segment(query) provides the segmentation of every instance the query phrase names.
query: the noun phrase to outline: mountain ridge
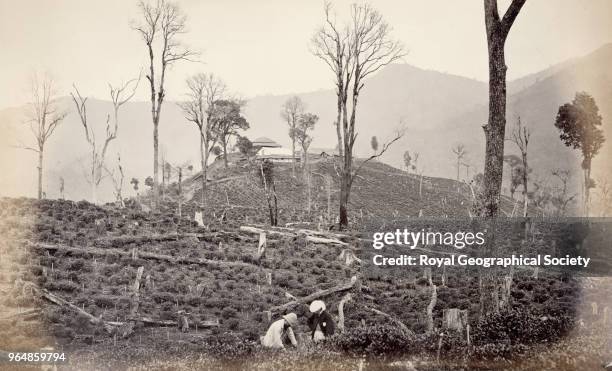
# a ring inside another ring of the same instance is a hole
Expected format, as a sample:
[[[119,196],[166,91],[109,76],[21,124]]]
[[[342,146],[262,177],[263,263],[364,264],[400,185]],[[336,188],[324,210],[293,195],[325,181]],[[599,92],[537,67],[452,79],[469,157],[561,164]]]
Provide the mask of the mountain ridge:
[[[358,136],[355,151],[357,156],[370,155],[370,137],[376,135],[382,143],[403,120],[408,133],[380,159],[395,167],[402,167],[403,151],[420,152],[420,164],[426,175],[453,178],[456,173],[451,147],[462,141],[468,150],[471,169],[463,169],[461,177],[468,178],[481,169],[484,140],[480,126],[486,122],[488,91],[487,83],[474,79],[425,69],[406,64],[395,64],[383,69],[367,81],[358,108]],[[612,101],[611,77],[607,67],[612,60],[612,42],[585,56],[571,59],[549,68],[508,83],[508,128],[512,127],[516,114],[524,116],[527,123],[536,122],[533,157],[535,170],[541,173],[549,170],[552,163],[545,158],[561,159],[574,167],[578,155],[561,144],[552,124],[558,106],[572,99],[575,91],[586,90],[592,93],[600,106],[606,127],[605,131],[610,137],[609,123],[612,112],[608,102]],[[57,197],[59,177],[65,177],[67,196],[74,199],[88,198],[91,189],[82,178],[87,147],[77,115],[72,112],[49,142],[46,165],[47,196]],[[132,177],[140,178],[142,185],[145,177],[151,175],[152,142],[149,101],[134,101],[126,104],[120,113],[119,138],[112,144],[107,157],[110,166],[120,151],[126,175],[126,190]],[[35,193],[35,155],[9,147],[28,135],[27,129],[19,123],[18,107],[0,110],[0,130],[4,134],[0,140],[0,153],[5,160],[0,161],[0,172],[6,175],[0,179],[0,194],[15,196]],[[163,107],[160,142],[166,160],[174,163],[191,162],[198,168],[198,140],[196,127],[184,120],[176,103],[168,101]],[[280,117],[280,108],[285,99],[295,94],[268,95],[250,98],[244,112],[252,127],[245,134],[250,137],[268,136],[286,146],[290,144],[286,125]],[[336,145],[335,129],[332,123],[336,117],[335,94],[331,88],[298,94],[306,103],[307,110],[319,115],[320,119],[315,130],[312,147],[329,148]],[[107,100],[90,98],[90,121],[104,127],[102,121],[112,105]],[[99,192],[101,201],[113,199],[110,181],[105,181]],[[71,100],[63,96],[60,105],[74,112]],[[554,151],[552,157],[540,150],[541,146]],[[610,153],[607,144],[599,157]],[[513,148],[509,142],[506,147],[511,154]],[[546,130],[540,129],[547,121]]]

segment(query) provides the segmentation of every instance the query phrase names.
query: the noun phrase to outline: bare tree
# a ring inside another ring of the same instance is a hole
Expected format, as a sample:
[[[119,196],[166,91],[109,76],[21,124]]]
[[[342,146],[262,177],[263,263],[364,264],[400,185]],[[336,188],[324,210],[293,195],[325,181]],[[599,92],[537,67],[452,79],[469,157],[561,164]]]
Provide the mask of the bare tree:
[[[348,26],[341,27],[336,24],[335,16],[331,14],[332,11],[330,2],[326,2],[324,7],[325,17],[324,25],[316,32],[312,39],[311,46],[312,53],[321,59],[327,64],[334,74],[335,79],[337,102],[337,117],[334,123],[336,130],[338,145],[339,156],[343,158],[343,152],[344,148],[342,130],[343,114],[345,114],[345,108],[348,98],[348,91],[353,72],[351,65],[352,61],[352,53],[349,49],[349,30]]]
[[[178,208],[177,212],[179,219],[179,224],[180,226],[180,221],[182,217],[182,206],[184,201],[183,196],[183,187],[182,189],[183,173],[185,172],[189,172],[193,170],[193,166],[187,162],[183,164],[174,166],[169,164],[169,166],[175,170],[177,174],[177,204]]]
[[[452,149],[452,151],[455,155],[456,159],[456,168],[457,172],[456,177],[456,181],[459,182],[460,176],[460,168],[462,163],[462,159],[464,158],[467,153],[463,144],[460,143],[455,145]]]
[[[298,96],[294,96],[290,98],[283,104],[281,112],[281,116],[287,123],[289,127],[289,135],[291,140],[292,146],[292,173],[295,177],[295,149],[296,139],[295,135],[298,122],[299,118],[302,114],[304,112],[305,106],[302,100]]]
[[[114,171],[105,166],[104,168],[108,175],[111,179],[113,184],[115,197],[116,199],[116,203],[122,208],[126,207],[123,198],[122,192],[124,180],[124,171],[121,162],[120,154],[117,154],[117,165],[118,175],[115,174]]]
[[[405,56],[402,44],[390,37],[391,28],[378,11],[368,4],[355,4],[351,6],[350,20],[341,32],[330,16],[330,7],[328,3],[325,8],[326,23],[315,35],[313,39],[313,49],[314,54],[324,60],[334,73],[336,80],[339,113],[338,122],[341,127],[339,141],[342,156],[339,217],[340,228],[346,228],[348,224],[348,205],[351,187],[356,174],[363,164],[372,159],[380,156],[388,149],[390,144],[400,139],[403,135],[403,130],[397,132],[397,136],[381,146],[381,151],[365,160],[356,171],[353,167],[353,149],[357,135],[356,124],[356,116],[360,93],[365,85],[365,79],[385,66]],[[350,115],[348,101],[350,96]]]
[[[104,176],[103,173],[105,157],[110,143],[117,138],[117,134],[119,125],[119,111],[120,107],[129,101],[134,96],[140,78],[130,80],[118,87],[114,87],[109,84],[109,88],[113,107],[113,119],[109,113],[106,119],[105,137],[101,144],[98,144],[95,126],[90,123],[87,112],[87,97],[83,97],[76,86],[77,85],[73,85],[74,90],[71,95],[81,122],[85,132],[85,137],[90,147],[90,156],[91,154],[89,173],[87,179],[92,188],[92,202],[97,203],[97,189]]]
[[[26,121],[34,137],[36,143],[34,146],[22,145],[18,147],[38,153],[38,185],[37,196],[39,200],[43,198],[43,170],[45,145],[67,114],[67,112],[59,109],[53,79],[48,75],[44,75],[41,79],[36,73],[31,76],[30,86],[31,102],[28,104],[26,114]]]
[[[484,0],[485,20],[488,46],[489,68],[489,112],[488,123],[483,126],[486,141],[484,177],[485,181],[484,188],[484,196],[483,215],[493,217],[498,215],[503,172],[504,140],[505,136],[506,114],[506,69],[504,47],[509,32],[514,22],[526,0],[513,0],[501,20],[498,11],[497,0]]]
[[[187,79],[188,93],[188,100],[179,104],[187,120],[193,123],[198,127],[200,135],[200,156],[202,172],[202,187],[201,206],[205,208],[206,200],[207,178],[208,159],[213,149],[218,141],[218,137],[216,127],[217,121],[215,118],[215,105],[224,97],[226,89],[224,82],[212,74],[197,74]]]
[[[512,131],[510,140],[517,145],[521,153],[522,169],[523,169],[522,173],[523,199],[523,217],[526,217],[528,213],[528,175],[529,171],[528,162],[528,146],[531,134],[530,129],[522,124],[520,117],[518,117],[516,124]]]
[[[179,61],[187,60],[189,61],[196,57],[197,53],[185,47],[177,38],[186,31],[186,17],[176,4],[163,0],[158,0],[152,3],[147,3],[141,0],[138,4],[142,18],[142,22],[133,24],[132,28],[140,34],[146,45],[149,59],[149,72],[146,76],[150,86],[151,114],[152,114],[154,159],[153,164],[154,172],[153,195],[155,207],[159,202],[159,174],[158,151],[158,128],[160,121],[162,105],[166,94],[165,87],[166,74],[168,67]],[[160,73],[159,81],[156,80],[156,62],[155,58],[156,44],[159,44],[158,72]]]
[[[552,189],[550,201],[555,209],[557,216],[564,216],[566,215],[569,204],[575,200],[576,194],[570,194],[569,189],[569,183],[571,176],[571,172],[566,169],[556,169],[551,172],[553,176],[559,179],[560,185]]]

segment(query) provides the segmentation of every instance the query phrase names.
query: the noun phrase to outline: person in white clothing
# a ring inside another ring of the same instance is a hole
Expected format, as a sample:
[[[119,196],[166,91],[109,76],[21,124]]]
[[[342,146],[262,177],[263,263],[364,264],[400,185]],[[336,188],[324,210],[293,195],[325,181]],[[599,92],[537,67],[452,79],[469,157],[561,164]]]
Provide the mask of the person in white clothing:
[[[297,316],[295,313],[290,313],[285,315],[280,319],[272,323],[264,336],[261,340],[262,345],[265,347],[279,349],[284,349],[285,343],[289,342],[295,347],[297,347],[297,342],[292,327],[298,325]]]

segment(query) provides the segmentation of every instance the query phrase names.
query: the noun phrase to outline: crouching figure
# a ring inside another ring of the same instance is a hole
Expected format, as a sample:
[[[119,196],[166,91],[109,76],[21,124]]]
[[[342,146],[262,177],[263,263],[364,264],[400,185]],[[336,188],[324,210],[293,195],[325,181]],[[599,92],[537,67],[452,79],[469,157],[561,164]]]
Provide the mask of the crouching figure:
[[[280,319],[271,324],[264,337],[262,337],[261,342],[264,347],[279,349],[284,349],[285,344],[290,344],[295,347],[297,347],[297,342],[292,328],[298,325],[297,316],[295,313],[290,313],[285,315]]]
[[[310,312],[314,314],[309,318],[308,323],[309,327],[312,332],[311,335],[314,342],[320,341],[334,334],[335,330],[335,323],[330,314],[326,311],[326,307],[324,302],[320,300],[315,300],[310,305]]]

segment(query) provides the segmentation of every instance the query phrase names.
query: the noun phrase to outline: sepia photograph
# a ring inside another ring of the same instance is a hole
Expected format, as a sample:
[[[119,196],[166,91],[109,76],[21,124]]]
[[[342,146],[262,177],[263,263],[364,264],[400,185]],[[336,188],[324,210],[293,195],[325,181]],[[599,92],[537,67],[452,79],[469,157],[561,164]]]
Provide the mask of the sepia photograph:
[[[612,370],[612,28],[611,0],[51,0],[0,0],[0,222],[0,370],[272,370],[277,371]]]

